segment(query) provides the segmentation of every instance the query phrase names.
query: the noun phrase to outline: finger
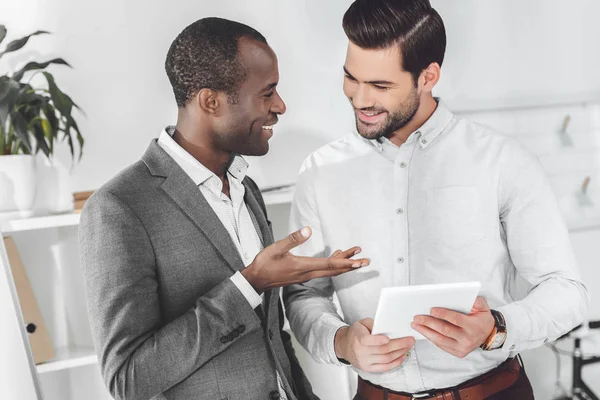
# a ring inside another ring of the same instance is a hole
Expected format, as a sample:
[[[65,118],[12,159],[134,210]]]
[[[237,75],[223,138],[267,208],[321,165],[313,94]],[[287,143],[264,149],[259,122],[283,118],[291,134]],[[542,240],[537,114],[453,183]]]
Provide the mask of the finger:
[[[312,232],[310,227],[306,226],[299,230],[292,233],[285,238],[273,243],[270,247],[274,248],[275,252],[282,255],[287,253],[287,252],[303,243],[311,236]]]
[[[370,265],[370,260],[365,258],[353,260],[354,259],[331,258],[296,257],[299,268],[306,273],[309,273],[315,271],[333,271],[338,269],[357,268]]]
[[[484,297],[478,296],[472,308],[471,313],[487,311],[491,308],[490,307]]]
[[[357,322],[364,326],[368,329],[369,333],[371,332],[374,324],[374,319],[372,318],[365,318]]]
[[[342,253],[342,251],[338,249],[339,250],[337,250],[333,253],[332,254],[330,257],[337,257],[338,255]]]
[[[402,351],[406,352],[413,348],[415,344],[415,339],[412,337],[404,337],[402,338],[391,339],[389,343],[385,345],[379,347],[375,349],[373,349],[372,354],[386,354],[391,353],[397,351]]]
[[[301,275],[301,278],[299,283],[321,278],[337,276],[351,271],[356,270],[356,268],[351,267],[349,268],[337,269],[327,270],[323,270],[313,271],[308,274]]]
[[[456,326],[463,327],[466,323],[465,319],[466,315],[462,313],[455,311],[443,308],[432,308],[430,312],[431,316],[440,319],[447,321],[452,324]]]
[[[383,335],[372,335],[371,332],[373,327],[374,321],[372,318],[366,318],[357,322],[361,325],[365,328],[365,334],[359,337],[359,343],[363,346],[380,346],[388,344],[390,340],[387,336]]]
[[[412,321],[411,327],[437,346],[442,349],[456,347],[458,343],[455,339],[445,336],[434,330],[426,326],[417,324]]]
[[[367,368],[366,372],[378,373],[387,372],[400,367],[406,358],[405,354],[394,361],[390,363],[386,364],[377,364],[371,365]]]
[[[336,256],[340,258],[344,258],[348,259],[360,253],[362,250],[360,247],[356,246],[342,252],[342,251]]]
[[[376,364],[388,364],[393,362],[399,358],[406,355],[409,350],[397,350],[392,352],[383,354],[373,354],[367,357],[367,363],[371,365]]]
[[[458,340],[463,334],[463,329],[460,328],[444,320],[428,316],[417,316],[413,319],[415,324],[425,326],[439,333],[444,336],[452,338]]]
[[[390,341],[389,337],[386,336],[382,334],[374,335],[369,334],[360,337],[359,342],[362,346],[367,347],[377,347],[385,345],[387,345]]]

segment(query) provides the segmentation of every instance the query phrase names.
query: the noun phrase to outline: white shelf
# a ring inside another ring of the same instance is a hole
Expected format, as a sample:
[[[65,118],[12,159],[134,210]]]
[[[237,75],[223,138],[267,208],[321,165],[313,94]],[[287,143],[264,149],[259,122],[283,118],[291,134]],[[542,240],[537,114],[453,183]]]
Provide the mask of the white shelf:
[[[293,188],[289,188],[281,190],[263,193],[263,197],[264,201],[267,206],[272,205],[283,204],[287,204],[291,203],[293,198],[294,192]]]
[[[14,219],[4,223],[1,230],[4,235],[16,232],[36,230],[50,228],[73,226],[79,225],[80,214],[74,213],[68,213],[70,214],[65,214],[18,219]]]
[[[506,98],[492,99],[462,98],[443,98],[447,106],[455,113],[471,113],[495,111],[510,110],[519,110],[535,108],[562,107],[577,105],[595,104],[600,103],[600,92],[589,92],[580,94],[564,95],[559,97],[550,95],[543,95]]]
[[[98,361],[94,348],[63,348],[56,350],[56,356],[53,360],[36,366],[37,372],[40,374],[64,370],[83,366],[96,364]]]
[[[567,220],[567,224],[570,232],[579,232],[583,231],[600,229],[600,215],[595,217],[581,219]]]

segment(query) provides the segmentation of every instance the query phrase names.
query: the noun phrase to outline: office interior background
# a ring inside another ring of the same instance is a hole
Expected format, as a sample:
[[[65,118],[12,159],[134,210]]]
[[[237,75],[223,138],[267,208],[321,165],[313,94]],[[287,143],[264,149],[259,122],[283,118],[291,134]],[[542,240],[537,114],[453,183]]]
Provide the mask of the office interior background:
[[[302,160],[315,149],[355,129],[353,113],[342,91],[343,65],[347,43],[340,22],[352,0],[179,0],[175,1],[109,0],[0,0],[0,23],[8,28],[7,41],[44,29],[53,34],[35,36],[22,51],[0,58],[0,75],[12,72],[33,59],[65,58],[73,67],[53,66],[49,68],[61,88],[85,111],[76,118],[85,141],[81,161],[73,163],[66,144],[57,144],[53,166],[42,157],[36,158],[38,176],[33,217],[0,220],[3,237],[11,236],[16,244],[55,353],[50,361],[36,366],[23,332],[21,310],[16,300],[14,280],[5,254],[0,259],[0,399],[88,400],[110,398],[102,382],[89,330],[77,250],[77,214],[73,213],[72,193],[97,189],[119,171],[139,159],[149,143],[166,125],[175,123],[177,109],[164,69],[165,54],[172,40],[188,24],[205,16],[218,16],[245,22],[263,33],[279,57],[280,79],[279,90],[289,109],[277,125],[268,156],[250,160],[250,174],[262,188],[293,184]],[[508,134],[537,156],[548,175],[569,229],[579,266],[592,297],[587,319],[600,320],[600,101],[600,0],[431,0],[446,24],[448,42],[441,80],[433,94],[441,97],[452,111]],[[573,337],[522,354],[537,399],[553,399],[571,392]],[[350,399],[356,383],[351,369],[316,364],[299,345],[296,351],[317,394],[324,400]],[[264,194],[277,239],[286,236],[292,188]],[[600,332],[592,331],[581,338],[581,348],[585,355],[600,354]],[[600,364],[583,368],[583,378],[600,397]]]

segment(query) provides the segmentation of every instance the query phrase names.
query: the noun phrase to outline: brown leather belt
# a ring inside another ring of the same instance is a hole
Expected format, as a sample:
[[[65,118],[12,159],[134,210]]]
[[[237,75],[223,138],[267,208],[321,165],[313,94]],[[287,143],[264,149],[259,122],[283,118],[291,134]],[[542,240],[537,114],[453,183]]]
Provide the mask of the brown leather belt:
[[[485,399],[506,389],[514,385],[519,377],[521,370],[520,360],[516,357],[506,361],[498,367],[482,375],[455,387],[413,394],[397,392],[392,391],[373,384],[359,377],[358,382],[358,394],[366,400],[381,400],[386,399],[385,394],[387,391],[387,400],[402,400],[425,399],[448,400],[474,400]]]

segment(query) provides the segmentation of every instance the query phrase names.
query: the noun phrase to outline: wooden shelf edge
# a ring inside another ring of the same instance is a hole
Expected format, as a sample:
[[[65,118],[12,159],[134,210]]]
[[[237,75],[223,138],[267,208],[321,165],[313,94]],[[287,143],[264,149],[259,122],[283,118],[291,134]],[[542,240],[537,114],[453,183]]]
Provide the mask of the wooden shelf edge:
[[[98,361],[94,348],[67,348],[65,349],[58,349],[56,352],[56,357],[51,361],[37,365],[36,368],[38,374],[42,374],[51,372],[60,371],[83,366],[96,364]]]

